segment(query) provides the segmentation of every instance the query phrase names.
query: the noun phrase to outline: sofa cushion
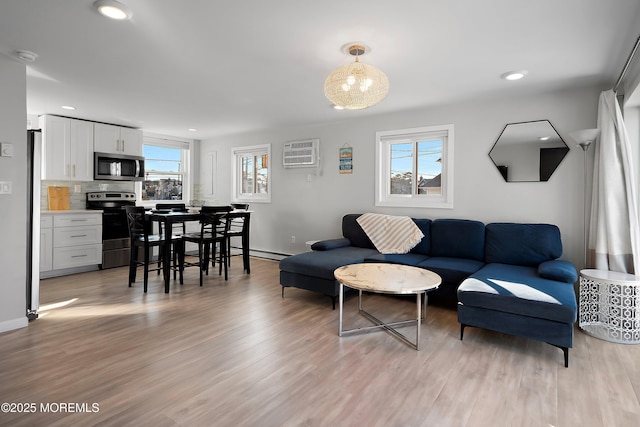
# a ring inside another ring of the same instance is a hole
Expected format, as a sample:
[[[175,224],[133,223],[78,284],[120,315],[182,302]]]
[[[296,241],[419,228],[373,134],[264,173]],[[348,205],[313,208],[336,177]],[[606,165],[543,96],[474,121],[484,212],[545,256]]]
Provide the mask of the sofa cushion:
[[[431,225],[431,255],[435,257],[451,257],[471,259],[480,261],[484,261],[485,233],[485,227],[482,222],[471,220],[449,219],[435,219]]]
[[[364,261],[367,262],[371,262],[386,263],[407,265],[412,266],[416,266],[430,257],[426,255],[410,253],[406,254],[375,254],[367,257]]]
[[[350,240],[352,246],[363,248],[375,249],[371,241],[356,220],[362,214],[346,214],[342,220],[342,231],[344,237]]]
[[[459,285],[457,293],[459,302],[466,306],[476,307],[565,323],[572,323],[576,321],[577,311],[575,292],[572,284],[554,281],[540,277],[535,267],[519,266],[504,264],[488,264],[465,280]]]
[[[431,239],[431,225],[432,221],[429,219],[418,218],[420,219],[413,218],[414,222],[422,232],[424,236],[420,242],[415,247],[411,249],[410,253],[413,253],[426,255],[430,255]]]
[[[485,259],[486,263],[498,263],[528,266],[536,266],[543,262],[558,258],[562,255],[562,246],[560,232],[557,226],[548,224],[491,223],[486,226],[486,238]]]
[[[279,264],[280,270],[333,280],[334,278],[333,272],[337,268],[349,264],[358,263],[362,263],[366,257],[377,253],[376,249],[370,249],[354,247],[350,246],[326,251],[307,252],[287,257],[281,260]]]
[[[350,239],[344,238],[338,238],[336,239],[330,239],[318,241],[311,245],[311,249],[315,251],[321,251],[330,250],[342,247],[347,247],[351,245]]]
[[[538,267],[538,273],[541,277],[552,280],[560,281],[568,283],[573,283],[577,281],[578,277],[575,266],[570,262],[562,260],[552,260],[541,263]]]
[[[470,275],[482,267],[484,263],[476,260],[451,257],[431,257],[416,266],[430,270],[441,276],[443,283],[459,284]]]

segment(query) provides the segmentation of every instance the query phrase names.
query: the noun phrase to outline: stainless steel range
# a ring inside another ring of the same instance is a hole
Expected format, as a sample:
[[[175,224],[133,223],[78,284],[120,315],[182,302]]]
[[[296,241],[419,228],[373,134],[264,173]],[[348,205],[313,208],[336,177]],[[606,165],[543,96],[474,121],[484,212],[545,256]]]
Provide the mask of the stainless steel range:
[[[103,191],[99,192],[87,192],[86,209],[103,210],[102,232],[103,240],[103,248],[102,269],[128,265],[129,264],[130,246],[129,234],[125,206],[134,206],[136,202],[136,195],[132,192],[124,192]]]

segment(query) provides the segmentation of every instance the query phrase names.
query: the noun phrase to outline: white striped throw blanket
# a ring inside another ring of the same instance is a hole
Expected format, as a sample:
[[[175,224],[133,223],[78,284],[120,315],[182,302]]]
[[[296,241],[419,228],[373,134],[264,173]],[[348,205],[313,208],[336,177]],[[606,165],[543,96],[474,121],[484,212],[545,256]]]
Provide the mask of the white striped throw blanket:
[[[408,252],[420,242],[424,235],[410,217],[404,216],[394,216],[370,213],[366,213],[357,218],[357,221],[367,235],[378,251],[384,254],[400,254]]]

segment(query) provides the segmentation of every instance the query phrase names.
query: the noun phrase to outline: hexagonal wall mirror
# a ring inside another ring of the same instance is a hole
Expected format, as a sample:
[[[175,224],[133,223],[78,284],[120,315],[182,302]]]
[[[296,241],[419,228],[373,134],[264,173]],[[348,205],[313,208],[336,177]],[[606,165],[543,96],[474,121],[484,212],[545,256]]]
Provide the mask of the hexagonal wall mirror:
[[[533,121],[507,124],[500,135],[489,153],[491,159],[500,173],[507,182],[541,182],[548,181],[569,150],[566,144],[548,120]]]

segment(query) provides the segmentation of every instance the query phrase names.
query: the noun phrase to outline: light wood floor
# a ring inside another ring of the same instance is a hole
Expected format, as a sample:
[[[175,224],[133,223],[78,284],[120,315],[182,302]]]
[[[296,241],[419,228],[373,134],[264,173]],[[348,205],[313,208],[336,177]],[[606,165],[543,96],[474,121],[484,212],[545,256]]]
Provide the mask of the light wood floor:
[[[570,368],[564,368],[561,350],[542,343],[473,328],[465,330],[465,340],[460,342],[456,311],[430,306],[422,330],[421,351],[415,351],[384,331],[341,338],[337,335],[338,311],[332,311],[329,298],[289,287],[283,300],[278,280],[278,265],[275,261],[252,259],[252,275],[242,274],[235,258],[228,283],[213,274],[199,287],[195,269],[188,270],[184,285],[173,284],[170,295],[163,294],[160,281],[155,275],[145,296],[140,282],[128,289],[126,267],[46,280],[42,282],[42,305],[68,302],[63,307],[40,310],[41,317],[23,329],[0,334],[0,401],[38,404],[37,414],[0,414],[0,426],[88,426],[92,425],[181,426],[548,426],[637,426],[640,422],[640,345],[621,345],[598,340],[576,330],[574,347],[570,352]],[[369,295],[365,300],[366,308],[387,320],[413,314],[414,300]],[[41,413],[40,404],[63,403],[98,404],[99,413]],[[366,325],[367,320],[355,314],[357,298],[348,298],[344,326]],[[406,334],[416,333],[408,326]]]

